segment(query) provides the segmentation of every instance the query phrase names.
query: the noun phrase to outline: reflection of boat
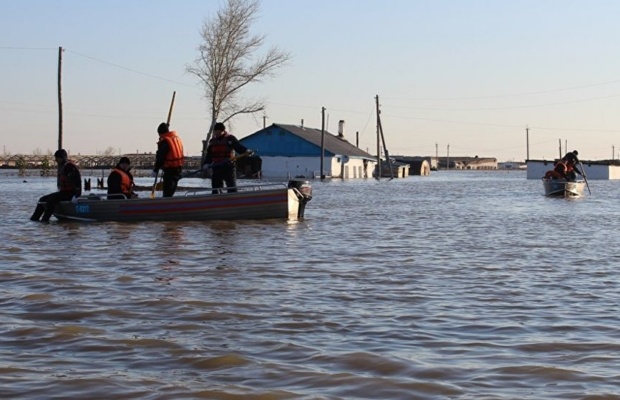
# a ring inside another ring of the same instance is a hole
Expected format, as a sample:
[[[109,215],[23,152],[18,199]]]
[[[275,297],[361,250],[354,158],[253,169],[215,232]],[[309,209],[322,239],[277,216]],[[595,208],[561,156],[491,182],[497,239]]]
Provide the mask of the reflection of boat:
[[[579,197],[583,195],[585,183],[584,181],[575,181],[577,182],[562,180],[555,179],[550,179],[542,178],[545,194],[545,196],[554,197]]]
[[[305,204],[312,198],[312,188],[308,181],[294,179],[285,184],[273,184],[238,187],[238,192],[213,194],[210,189],[206,191],[202,189],[171,197],[123,199],[107,199],[106,195],[92,195],[80,197],[75,204],[70,201],[63,201],[56,208],[54,214],[59,220],[100,221],[197,221],[218,220],[275,219],[296,220],[304,217]]]

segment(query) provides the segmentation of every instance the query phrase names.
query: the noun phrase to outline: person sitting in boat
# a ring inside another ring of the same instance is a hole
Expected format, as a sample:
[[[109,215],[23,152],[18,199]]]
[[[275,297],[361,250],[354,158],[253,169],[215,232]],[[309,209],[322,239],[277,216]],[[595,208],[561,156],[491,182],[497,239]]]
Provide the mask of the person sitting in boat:
[[[202,169],[205,170],[212,169],[212,194],[220,193],[219,189],[224,187],[225,181],[228,193],[237,192],[236,185],[236,170],[234,152],[245,155],[251,155],[252,151],[248,149],[240,143],[236,137],[227,132],[224,124],[219,122],[214,125],[213,132],[213,136],[210,140],[208,145],[204,162]]]
[[[66,201],[70,200],[77,204],[77,199],[81,194],[82,189],[80,172],[77,166],[68,159],[67,153],[64,149],[60,149],[55,152],[54,157],[58,167],[57,183],[58,191],[41,197],[30,219],[36,221],[48,222],[54,211],[55,206],[62,201]]]
[[[133,177],[130,171],[131,167],[129,157],[122,157],[117,164],[115,168],[113,168],[107,179],[108,192],[108,199],[126,199],[139,197],[138,195],[132,191],[135,185]]]
[[[553,170],[547,171],[544,177],[546,179],[563,179],[567,181],[576,181],[576,175],[578,174],[583,176],[583,173],[578,169],[576,165],[579,161],[577,155],[578,157],[578,152],[576,150],[568,153],[556,163]]]

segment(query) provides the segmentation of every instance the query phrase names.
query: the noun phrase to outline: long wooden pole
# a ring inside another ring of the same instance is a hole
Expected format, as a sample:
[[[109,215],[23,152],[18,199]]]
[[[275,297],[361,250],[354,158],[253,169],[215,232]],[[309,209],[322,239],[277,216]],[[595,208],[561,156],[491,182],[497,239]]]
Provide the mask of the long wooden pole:
[[[58,123],[59,123],[58,128],[58,149],[63,149],[63,119],[62,96],[62,56],[63,48],[59,46],[58,59],[58,76],[57,80],[58,90],[58,110],[59,114]]]
[[[322,116],[321,137],[321,148],[320,169],[320,179],[323,180],[325,179],[324,166],[324,156],[325,150],[324,152],[325,146],[324,142],[325,140],[325,111],[326,111],[325,107],[322,107]]]
[[[378,120],[383,147],[386,158],[390,172],[390,179],[394,179],[392,163],[389,154],[388,149],[387,149],[384,136],[380,117]]]
[[[173,109],[176,93],[176,91],[174,91],[173,94],[170,106],[169,111],[167,118],[167,123],[169,126],[171,119],[171,117]]]
[[[528,161],[530,157],[529,154],[529,127],[526,127],[526,162]]]
[[[376,116],[377,142],[376,146],[377,156],[377,167],[375,179],[380,180],[382,167],[381,168],[380,146],[380,132],[379,128],[380,120],[379,113],[380,115],[379,104],[379,98],[377,94],[375,98],[376,100]]]

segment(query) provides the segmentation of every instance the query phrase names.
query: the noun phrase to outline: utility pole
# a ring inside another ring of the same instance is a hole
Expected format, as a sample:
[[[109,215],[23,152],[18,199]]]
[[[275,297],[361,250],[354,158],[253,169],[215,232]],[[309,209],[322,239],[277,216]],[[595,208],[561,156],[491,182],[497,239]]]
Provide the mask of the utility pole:
[[[446,169],[449,170],[449,158],[450,160],[449,153],[450,146],[448,143],[447,148],[447,156]]]
[[[530,159],[529,152],[529,127],[526,126],[526,162]]]
[[[322,107],[322,118],[321,139],[321,149],[320,168],[321,180],[325,180],[324,167],[324,149],[325,127],[325,111],[326,111],[325,107]],[[302,124],[303,126],[303,121]]]
[[[63,149],[63,120],[62,97],[62,56],[63,48],[59,46],[58,57],[58,77],[57,81],[58,87],[58,110],[59,114],[58,139],[58,149]]]
[[[380,146],[380,128],[379,126],[380,122],[380,118],[379,99],[377,94],[375,98],[376,100],[376,127],[377,141],[376,145],[377,157],[377,166],[375,179],[380,180],[382,166],[381,168]]]
[[[266,120],[267,116],[265,115],[263,115],[263,129],[267,128],[266,127]]]

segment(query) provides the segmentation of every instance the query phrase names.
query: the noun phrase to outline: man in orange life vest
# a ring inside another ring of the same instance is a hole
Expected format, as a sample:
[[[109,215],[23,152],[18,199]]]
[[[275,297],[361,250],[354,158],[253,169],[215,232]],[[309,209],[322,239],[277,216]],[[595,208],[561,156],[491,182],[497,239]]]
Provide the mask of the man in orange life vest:
[[[79,170],[75,164],[68,160],[67,152],[63,149],[59,149],[54,154],[55,160],[58,166],[57,185],[58,191],[44,196],[40,198],[37,206],[30,219],[36,221],[48,222],[53,212],[56,205],[62,201],[66,201],[70,200],[77,204],[77,199],[81,194],[81,176]]]
[[[126,157],[122,157],[109,175],[107,180],[108,192],[108,199],[126,199],[138,197],[138,195],[133,192],[134,182],[133,177],[130,171],[130,160]]]
[[[219,189],[224,187],[225,181],[228,193],[237,192],[236,185],[236,171],[234,159],[234,152],[241,154],[249,154],[253,153],[240,143],[236,137],[226,132],[224,123],[215,123],[213,131],[213,136],[209,142],[207,149],[203,167],[204,170],[212,169],[212,194],[220,193]]]
[[[182,176],[182,168],[184,161],[184,154],[182,141],[175,131],[170,131],[168,123],[161,123],[157,129],[159,135],[158,148],[156,155],[155,165],[153,169],[153,176],[157,176],[159,169],[163,169],[163,197],[172,197],[176,190],[178,182]]]

